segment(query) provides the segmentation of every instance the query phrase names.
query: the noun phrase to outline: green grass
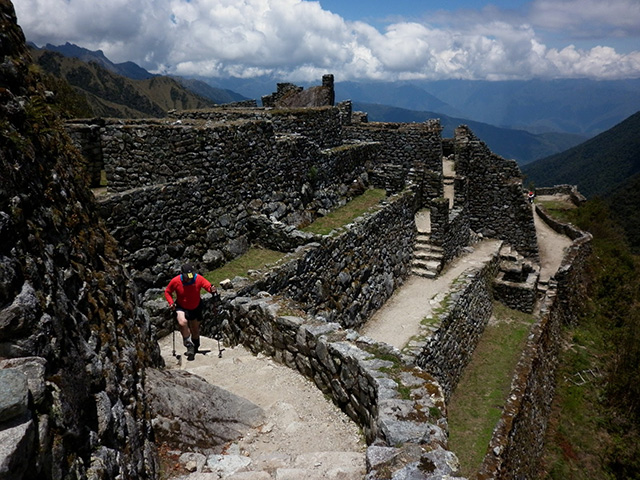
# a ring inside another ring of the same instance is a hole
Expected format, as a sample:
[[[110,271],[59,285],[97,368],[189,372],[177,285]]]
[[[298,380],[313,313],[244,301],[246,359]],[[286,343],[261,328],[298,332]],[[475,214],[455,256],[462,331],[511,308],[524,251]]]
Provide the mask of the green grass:
[[[484,457],[494,429],[502,413],[502,408],[508,396],[514,371],[526,341],[527,335],[534,320],[534,316],[515,311],[496,303],[494,307],[494,320],[487,326],[470,363],[465,370],[448,406],[450,437],[449,447],[459,457],[462,475],[470,477],[476,473]]]
[[[538,203],[553,217],[561,221],[570,222],[573,216],[571,211],[577,208],[573,203],[567,201],[549,200],[536,200],[536,203]]]
[[[267,266],[275,263],[284,257],[284,253],[262,248],[251,248],[247,253],[231,261],[219,268],[205,274],[206,278],[215,285],[219,285],[221,281],[228,279],[232,279],[237,276],[247,277],[249,270],[260,270]]]
[[[344,206],[331,212],[323,217],[319,218],[309,225],[303,228],[302,231],[323,235],[328,235],[332,231],[340,228],[348,224],[371,208],[375,206],[386,197],[386,192],[382,189],[370,189],[352,200]]]

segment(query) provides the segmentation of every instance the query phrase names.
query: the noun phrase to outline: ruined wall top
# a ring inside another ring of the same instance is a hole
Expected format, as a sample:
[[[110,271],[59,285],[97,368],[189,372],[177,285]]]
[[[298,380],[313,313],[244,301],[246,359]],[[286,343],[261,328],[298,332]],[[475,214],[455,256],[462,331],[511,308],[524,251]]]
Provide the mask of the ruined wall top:
[[[291,83],[278,83],[276,92],[262,97],[262,103],[264,107],[295,108],[306,107],[333,106],[335,101],[334,78],[333,74],[325,74],[322,79],[322,85],[311,87],[306,90]]]

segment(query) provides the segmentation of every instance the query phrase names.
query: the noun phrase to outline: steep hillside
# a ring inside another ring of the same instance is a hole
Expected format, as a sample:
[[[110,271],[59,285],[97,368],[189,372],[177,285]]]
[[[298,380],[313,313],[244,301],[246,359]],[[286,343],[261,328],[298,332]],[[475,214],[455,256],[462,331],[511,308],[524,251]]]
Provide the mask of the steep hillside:
[[[421,122],[433,118],[439,118],[443,128],[443,137],[452,137],[455,128],[463,124],[469,126],[475,134],[485,142],[491,150],[505,158],[515,159],[521,166],[538,159],[567,149],[584,141],[584,137],[576,135],[557,133],[533,134],[523,130],[516,130],[496,127],[488,124],[461,118],[456,118],[431,111],[422,111],[408,110],[384,105],[353,102],[354,110],[366,111],[370,121],[391,122]]]
[[[616,189],[620,188],[632,177],[640,172],[640,111],[608,130],[585,142],[566,151],[534,162],[523,167],[522,169],[527,178],[538,186],[549,186],[559,184],[576,184],[581,193],[588,197],[596,196],[608,196]]]
[[[172,78],[159,76],[141,80],[133,80],[114,73],[94,62],[87,63],[75,58],[64,57],[62,54],[46,50],[31,49],[31,53],[36,63],[48,74],[64,80],[74,87],[77,92],[84,95],[93,115],[107,117],[141,118],[146,117],[161,117],[166,115],[166,111],[173,109],[185,109],[204,108],[214,105],[212,101],[194,94]]]
[[[108,59],[101,50],[93,51],[67,42],[66,44],[57,46],[49,44],[45,45],[44,50],[61,53],[65,57],[76,58],[86,63],[94,62],[111,72],[131,79],[138,80],[150,79],[159,76],[149,72],[135,63],[130,61],[119,63],[115,63]],[[193,93],[210,100],[217,104],[221,104],[247,100],[247,98],[231,90],[216,88],[202,81],[193,79],[188,79],[180,77],[171,77],[180,83]],[[32,44],[31,47],[38,50],[37,46]]]

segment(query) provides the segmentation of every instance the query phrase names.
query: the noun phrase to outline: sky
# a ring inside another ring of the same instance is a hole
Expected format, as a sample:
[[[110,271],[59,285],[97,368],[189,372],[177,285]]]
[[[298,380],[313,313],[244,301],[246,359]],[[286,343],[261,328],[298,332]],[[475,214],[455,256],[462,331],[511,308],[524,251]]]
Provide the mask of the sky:
[[[640,0],[318,0],[13,0],[19,23],[27,39],[38,45],[72,43],[91,50],[101,50],[113,63],[132,61],[151,72],[189,77],[251,77],[267,75],[294,82],[318,81],[325,73],[333,73],[337,81],[382,81],[454,79],[495,80],[570,78],[612,79],[640,78]]]

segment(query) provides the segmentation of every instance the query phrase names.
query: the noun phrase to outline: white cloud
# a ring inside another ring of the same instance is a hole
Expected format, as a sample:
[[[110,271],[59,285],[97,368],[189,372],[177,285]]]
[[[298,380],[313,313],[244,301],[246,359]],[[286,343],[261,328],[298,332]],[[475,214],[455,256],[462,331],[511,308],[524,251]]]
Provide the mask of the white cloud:
[[[640,2],[636,0],[609,0],[605,2],[601,0],[537,0],[532,3],[530,11],[531,22],[538,27],[547,29],[567,32],[578,38],[603,38],[607,36],[637,36],[640,32]]]
[[[640,76],[640,50],[624,54],[604,45],[582,50],[568,43],[559,48],[548,47],[540,36],[541,31],[570,30],[576,38],[594,34],[595,24],[602,34],[637,35],[640,24],[640,3],[636,0],[612,0],[604,8],[599,0],[536,0],[530,5],[529,18],[491,8],[473,12],[458,12],[448,17],[442,12],[432,19],[438,23],[397,22],[380,31],[364,22],[347,22],[333,13],[323,10],[318,2],[297,0],[76,0],[18,0],[15,4],[19,21],[28,39],[38,44],[71,42],[90,49],[101,49],[114,62],[131,60],[152,71],[189,75],[246,77],[276,73],[293,81],[316,80],[324,73],[333,72],[339,80],[356,79],[466,78],[488,79],[529,78],[534,76],[616,78]]]

